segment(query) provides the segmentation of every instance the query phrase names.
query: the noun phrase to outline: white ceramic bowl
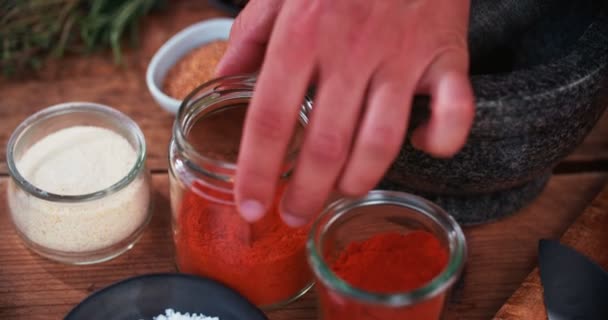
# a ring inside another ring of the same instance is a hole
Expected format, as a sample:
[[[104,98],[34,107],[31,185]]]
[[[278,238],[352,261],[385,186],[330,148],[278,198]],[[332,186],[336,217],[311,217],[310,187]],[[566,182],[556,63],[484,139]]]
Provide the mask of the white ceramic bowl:
[[[227,40],[229,36],[234,19],[228,18],[217,18],[203,21],[190,26],[177,33],[165,43],[161,47],[155,54],[147,68],[146,77],[147,86],[151,94],[157,103],[164,109],[171,113],[175,114],[179,108],[181,101],[166,94],[162,91],[162,87],[165,76],[172,66],[190,51],[207,43],[219,40]]]

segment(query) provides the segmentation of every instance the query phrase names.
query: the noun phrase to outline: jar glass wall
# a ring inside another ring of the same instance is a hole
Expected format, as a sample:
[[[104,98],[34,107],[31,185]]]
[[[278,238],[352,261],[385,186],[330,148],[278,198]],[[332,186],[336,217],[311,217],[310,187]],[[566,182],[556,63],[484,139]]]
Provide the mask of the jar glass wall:
[[[211,277],[231,286],[257,305],[267,309],[278,307],[294,300],[302,295],[312,286],[313,278],[306,261],[305,243],[310,226],[292,229],[285,225],[280,218],[277,203],[288,180],[311,105],[310,99],[305,99],[302,105],[299,124],[286,157],[284,169],[275,198],[275,203],[260,221],[251,224],[242,219],[235,206],[233,190],[237,158],[246,110],[253,93],[256,78],[249,76],[235,76],[214,80],[200,86],[184,100],[177,115],[170,147],[170,177],[173,235],[176,252],[176,265],[181,272]]]
[[[334,202],[324,211],[313,225],[307,246],[310,264],[317,278],[317,290],[319,297],[320,318],[324,320],[402,319],[435,320],[441,318],[447,295],[462,271],[466,256],[466,244],[464,234],[454,219],[437,206],[421,198],[405,193],[382,191],[373,191],[364,197],[357,199],[344,199]],[[357,276],[359,282],[376,284],[373,279],[377,279],[390,287],[399,287],[399,283],[394,283],[405,279],[415,277],[417,273],[427,273],[428,280],[407,290],[386,292],[364,288],[349,281],[338,275],[336,264],[348,262],[352,265],[340,267],[340,272],[353,265],[354,257],[343,257],[346,251],[367,254],[364,261],[370,266],[376,266],[380,263],[389,266],[383,270],[374,267],[370,267]],[[371,260],[383,258],[378,253],[392,246],[397,246],[396,241],[377,241],[379,236],[396,235],[394,239],[401,237],[414,236],[408,239],[436,239],[439,249],[421,242],[408,244],[409,251],[396,252],[402,248],[392,248],[394,254],[390,256],[402,255],[401,263],[390,265],[391,262]],[[415,257],[413,251],[421,252],[427,261],[437,262],[432,259],[443,259],[442,269],[438,269],[436,274],[429,275],[423,262]],[[400,276],[394,280],[389,268],[396,270]],[[371,249],[361,243],[375,241]],[[443,250],[447,254],[442,257],[439,250]]]
[[[108,260],[131,248],[141,235],[151,217],[149,177],[145,167],[146,151],[145,139],[139,127],[125,115],[107,106],[85,102],[71,102],[47,108],[26,119],[12,134],[7,147],[7,162],[11,178],[7,190],[7,197],[12,221],[19,235],[30,249],[50,259],[71,264],[89,264]],[[119,163],[120,167],[101,167],[95,158],[103,154],[111,164]],[[120,154],[112,154],[111,146],[119,144]],[[100,189],[94,189],[105,178],[107,185]],[[54,190],[41,187],[41,183],[56,186]],[[81,190],[75,186],[85,186],[93,189]]]

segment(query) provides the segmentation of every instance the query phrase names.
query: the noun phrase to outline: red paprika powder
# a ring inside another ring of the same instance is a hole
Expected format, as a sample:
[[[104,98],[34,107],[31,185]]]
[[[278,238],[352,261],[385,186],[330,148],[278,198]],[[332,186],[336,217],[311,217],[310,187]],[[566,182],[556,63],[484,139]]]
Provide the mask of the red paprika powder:
[[[419,230],[403,234],[394,232],[377,234],[365,241],[351,243],[346,248],[332,264],[331,269],[341,278],[352,285],[370,292],[385,293],[405,292],[418,288],[429,282],[445,268],[448,260],[448,251],[434,235],[428,232]]]
[[[234,288],[255,304],[263,306],[269,306],[288,301],[310,285],[312,281],[312,275],[306,262],[305,244],[308,228],[292,229],[285,225],[280,218],[275,204],[262,220],[251,225],[242,219],[232,203],[232,194],[214,190],[197,182],[193,189],[185,192],[177,218],[177,226],[174,237],[175,241],[178,267],[182,272],[212,277]]]
[[[402,319],[437,320],[441,318],[447,294],[461,272],[466,254],[466,245],[462,231],[455,221],[441,209],[421,198],[404,193],[377,190],[359,199],[343,199],[329,206],[314,225],[308,245],[310,263],[318,279],[317,288],[320,304],[321,320],[398,320]]]
[[[350,243],[331,265],[331,269],[342,279],[353,286],[366,291],[381,294],[387,294],[410,291],[421,287],[429,282],[445,268],[448,260],[448,252],[434,235],[425,231],[414,231],[406,234],[394,233],[380,233],[364,241]],[[342,304],[328,303],[328,307],[323,309],[324,319],[346,320],[371,319],[401,319],[434,320],[439,319],[444,300],[444,295],[439,295],[423,303],[404,308],[388,308],[362,305],[357,303],[346,303]],[[326,299],[332,299],[327,291],[321,295]]]
[[[233,191],[236,163],[248,102],[253,92],[255,82],[250,77],[238,76],[215,80],[196,89],[184,102],[177,115],[170,150],[170,171],[173,232],[178,271],[213,278],[235,289],[255,304],[264,307],[274,307],[293,300],[310,288],[314,277],[307,265],[305,247],[309,226],[293,229],[283,224],[276,202],[259,222],[250,224],[241,217],[235,205]],[[296,130],[285,165],[286,171],[279,181],[275,202],[280,200],[295,151],[299,145],[303,126],[299,126]]]

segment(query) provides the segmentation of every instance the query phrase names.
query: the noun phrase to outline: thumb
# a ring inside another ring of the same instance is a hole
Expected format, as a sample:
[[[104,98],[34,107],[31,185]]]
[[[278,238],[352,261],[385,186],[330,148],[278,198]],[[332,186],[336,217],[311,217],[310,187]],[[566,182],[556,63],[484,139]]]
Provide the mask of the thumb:
[[[277,16],[283,4],[284,0],[253,0],[243,10],[236,19],[231,30],[228,48],[226,52],[216,68],[215,73],[217,77],[246,73],[252,73],[257,71],[260,67],[263,61],[267,45]]]

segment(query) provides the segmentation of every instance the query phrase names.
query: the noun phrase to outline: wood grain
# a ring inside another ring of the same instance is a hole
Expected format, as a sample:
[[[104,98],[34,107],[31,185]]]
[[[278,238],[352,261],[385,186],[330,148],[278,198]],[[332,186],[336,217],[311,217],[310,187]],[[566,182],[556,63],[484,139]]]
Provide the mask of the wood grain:
[[[0,319],[21,319],[34,320],[59,319],[75,305],[93,291],[128,277],[148,273],[174,271],[173,252],[170,230],[170,218],[168,194],[168,179],[166,174],[153,174],[155,213],[152,221],[139,243],[130,251],[114,260],[98,265],[80,267],[68,266],[46,260],[25,249],[10,223],[6,206],[5,190],[8,177],[0,177],[0,268]],[[492,316],[519,285],[534,266],[537,240],[542,237],[555,237],[561,235],[604,184],[608,176],[604,174],[558,175],[551,180],[546,190],[535,203],[515,215],[498,222],[465,230],[470,245],[470,256],[464,277],[448,307],[447,319],[488,319]],[[270,320],[317,320],[314,292],[284,309],[270,314]]]
[[[603,191],[596,197],[592,203],[566,232],[561,239],[562,243],[572,247],[596,262],[608,270],[608,235],[606,232],[606,226],[608,226],[608,186],[606,186]],[[518,319],[543,320],[547,318],[543,295],[543,288],[541,283],[539,269],[535,268],[526,279],[521,286],[511,297],[505,305],[500,310],[495,317],[496,320],[513,320]]]
[[[584,141],[566,160],[570,162],[587,163],[591,163],[595,162],[598,163],[597,167],[608,171],[608,112],[604,112],[598,123]]]
[[[0,145],[5,146],[11,133],[18,124],[33,113],[51,105],[71,101],[87,101],[105,104],[118,109],[134,119],[142,129],[146,137],[148,148],[148,167],[155,170],[167,170],[167,149],[174,117],[162,109],[155,103],[148,91],[145,81],[146,68],[153,55],[164,42],[178,31],[198,21],[223,15],[210,8],[206,1],[174,1],[168,8],[149,17],[145,22],[139,50],[128,50],[122,66],[115,65],[109,52],[96,54],[86,57],[70,57],[60,60],[49,62],[40,72],[18,80],[8,80],[0,77],[0,116],[1,122]],[[0,174],[7,174],[5,149],[3,146],[0,150]]]

